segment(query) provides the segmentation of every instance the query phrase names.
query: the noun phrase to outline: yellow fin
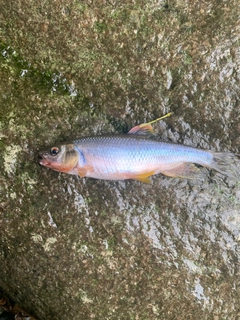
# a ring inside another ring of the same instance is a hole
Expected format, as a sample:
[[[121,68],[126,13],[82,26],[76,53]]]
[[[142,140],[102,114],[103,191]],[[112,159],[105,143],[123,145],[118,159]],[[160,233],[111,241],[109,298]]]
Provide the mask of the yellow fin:
[[[150,184],[151,183],[151,179],[149,177],[155,174],[155,171],[152,171],[150,172],[138,174],[135,174],[129,175],[128,179],[131,179],[136,180],[141,182]]]
[[[169,113],[148,123],[144,123],[136,126],[131,129],[128,133],[129,134],[151,134],[153,133],[153,129],[151,125],[151,124],[161,120],[167,117],[168,117],[173,114],[173,112],[169,112]]]

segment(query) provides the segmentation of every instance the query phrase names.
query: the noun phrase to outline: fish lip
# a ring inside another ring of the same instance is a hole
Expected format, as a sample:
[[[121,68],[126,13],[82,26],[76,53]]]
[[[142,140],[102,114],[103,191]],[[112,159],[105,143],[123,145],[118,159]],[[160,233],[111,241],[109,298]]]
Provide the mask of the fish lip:
[[[38,155],[38,159],[40,164],[44,166],[45,166],[49,165],[49,161],[45,158],[43,153],[41,151]]]

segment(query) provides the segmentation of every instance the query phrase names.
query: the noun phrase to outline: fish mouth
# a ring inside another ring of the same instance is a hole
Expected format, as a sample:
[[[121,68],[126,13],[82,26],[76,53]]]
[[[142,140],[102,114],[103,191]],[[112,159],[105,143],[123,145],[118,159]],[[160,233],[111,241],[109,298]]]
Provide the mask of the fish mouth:
[[[38,158],[38,162],[39,160],[40,165],[45,166],[49,166],[50,164],[50,162],[46,159],[42,153],[39,153]]]

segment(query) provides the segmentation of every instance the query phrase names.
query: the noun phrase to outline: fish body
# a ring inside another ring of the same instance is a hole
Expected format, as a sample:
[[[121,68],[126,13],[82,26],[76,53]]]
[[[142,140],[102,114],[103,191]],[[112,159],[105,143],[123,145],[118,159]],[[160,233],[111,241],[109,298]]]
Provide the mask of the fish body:
[[[137,135],[120,135],[116,136],[110,136],[88,137],[78,140],[74,142],[75,150],[80,153],[85,164],[93,169],[86,172],[86,176],[98,179],[111,180],[115,180],[134,179],[138,177],[152,175],[169,172],[184,163],[197,163],[206,166],[210,165],[213,157],[212,153],[207,151],[197,149],[181,145],[167,143],[144,137]]]
[[[200,172],[199,168],[195,166],[195,164],[214,169],[223,174],[228,175],[232,175],[228,169],[229,163],[235,156],[230,153],[220,153],[209,150],[204,150],[182,145],[164,142],[142,134],[142,127],[134,130],[135,126],[128,134],[122,135],[107,135],[92,137],[85,137],[75,141],[71,144],[62,145],[58,147],[53,147],[50,151],[40,152],[40,164],[56,171],[78,175],[81,177],[88,177],[107,180],[118,180],[133,179],[148,183],[150,182],[149,176],[161,173],[167,176],[187,178],[194,178],[198,176]]]

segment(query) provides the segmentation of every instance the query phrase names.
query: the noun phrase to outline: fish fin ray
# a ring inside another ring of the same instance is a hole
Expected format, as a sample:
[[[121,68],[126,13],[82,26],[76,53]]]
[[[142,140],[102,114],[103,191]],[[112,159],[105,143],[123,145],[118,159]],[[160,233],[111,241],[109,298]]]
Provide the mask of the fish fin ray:
[[[238,160],[238,156],[234,155],[236,154],[225,152],[213,152],[213,158],[212,162],[209,166],[210,169],[213,169],[224,175],[229,177],[233,177],[233,178],[237,176],[237,170],[236,163]]]
[[[149,177],[155,174],[155,171],[151,171],[151,172],[136,174],[134,174],[128,175],[127,179],[131,179],[136,180],[141,182],[150,184],[151,183],[151,179]]]
[[[143,124],[138,125],[132,128],[128,133],[129,134],[136,134],[140,135],[153,134],[153,129],[151,125],[147,123],[143,123]]]
[[[148,177],[143,177],[145,178],[141,177],[136,178],[138,177],[135,178],[133,179],[143,183],[150,184],[151,184],[151,179]]]
[[[161,171],[162,174],[168,176],[178,178],[194,179],[201,180],[203,179],[203,176],[205,176],[205,172],[200,170],[197,166],[192,163],[182,163],[177,166],[169,170]]]
[[[94,171],[92,166],[88,165],[83,166],[85,167],[79,168],[78,169],[78,176],[82,178],[86,176],[88,172],[92,172]]]
[[[167,117],[168,117],[173,114],[173,112],[169,112],[169,113],[165,115],[150,122],[141,124],[134,127],[127,133],[129,134],[133,134],[150,135],[154,134],[154,132],[151,124],[161,120]]]

